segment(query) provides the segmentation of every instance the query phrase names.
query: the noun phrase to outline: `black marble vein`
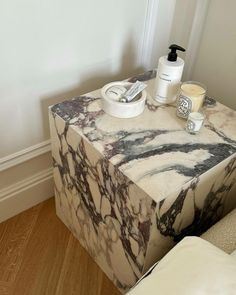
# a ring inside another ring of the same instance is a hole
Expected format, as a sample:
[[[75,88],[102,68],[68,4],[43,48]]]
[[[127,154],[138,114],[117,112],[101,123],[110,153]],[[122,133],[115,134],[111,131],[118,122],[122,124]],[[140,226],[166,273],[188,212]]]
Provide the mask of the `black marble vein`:
[[[123,153],[125,156],[123,160],[115,166],[119,167],[132,161],[135,160],[148,158],[164,154],[168,154],[172,155],[176,152],[188,153],[197,150],[206,150],[209,154],[209,158],[202,161],[198,163],[192,168],[188,168],[178,165],[169,166],[165,171],[176,170],[177,172],[186,176],[196,176],[201,174],[205,172],[236,152],[236,148],[228,144],[222,143],[216,144],[218,145],[212,144],[197,143],[195,144],[167,144],[151,148],[143,152],[135,153],[135,150],[130,147],[126,149],[126,147],[123,143],[121,150],[116,149],[116,153]],[[161,170],[157,169],[156,172],[160,174]],[[158,162],[157,165],[158,168]]]
[[[97,98],[85,96],[81,96],[68,100],[67,100],[62,103],[57,104],[53,106],[52,105],[51,112],[55,114],[56,114],[61,117],[61,118],[67,122],[74,119],[77,119],[71,123],[74,125],[80,126],[81,128],[86,127],[95,127],[95,122],[96,118],[105,113],[104,112],[103,110],[102,110],[91,112],[88,111],[88,106],[93,102],[97,100],[100,100],[100,98]]]

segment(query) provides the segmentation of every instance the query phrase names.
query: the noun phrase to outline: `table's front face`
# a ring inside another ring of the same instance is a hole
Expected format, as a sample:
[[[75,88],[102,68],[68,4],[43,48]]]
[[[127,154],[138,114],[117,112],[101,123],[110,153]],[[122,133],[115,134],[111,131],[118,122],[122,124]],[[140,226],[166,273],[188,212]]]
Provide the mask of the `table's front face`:
[[[72,128],[68,128],[60,118],[50,115],[51,125],[52,148],[54,167],[55,193],[57,214],[79,240],[81,244],[89,253],[107,275],[121,291],[129,289],[138,279],[142,274],[150,233],[151,221],[154,214],[156,205],[154,201],[143,192],[108,161],[102,157],[88,142],[76,134]]]
[[[235,154],[236,126],[236,113],[210,99],[205,111],[207,117],[204,129],[197,136],[191,136],[184,131],[185,121],[176,118],[174,106],[159,106],[149,97],[145,111],[141,116],[131,119],[117,119],[104,114],[100,106],[99,92],[51,107],[50,117],[57,213],[108,276],[123,291],[132,286],[137,279],[153,262],[160,258],[182,237],[189,234],[199,234],[236,205],[234,195],[236,191],[236,158]],[[153,80],[149,82],[148,91],[152,91]]]

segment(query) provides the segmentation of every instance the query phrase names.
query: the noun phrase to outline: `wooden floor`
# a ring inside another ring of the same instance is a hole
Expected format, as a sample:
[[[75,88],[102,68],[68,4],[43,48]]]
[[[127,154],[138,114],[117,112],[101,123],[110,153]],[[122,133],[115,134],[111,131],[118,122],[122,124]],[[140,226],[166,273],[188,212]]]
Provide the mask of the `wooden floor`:
[[[0,224],[0,295],[74,295],[116,295],[120,294],[82,247],[60,220],[56,217],[54,205],[54,200],[50,199]]]

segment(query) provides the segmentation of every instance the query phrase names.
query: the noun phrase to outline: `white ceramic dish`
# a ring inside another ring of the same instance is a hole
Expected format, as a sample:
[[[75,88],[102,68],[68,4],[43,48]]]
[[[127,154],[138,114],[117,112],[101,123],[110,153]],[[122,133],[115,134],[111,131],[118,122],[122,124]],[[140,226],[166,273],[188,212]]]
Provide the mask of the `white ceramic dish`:
[[[137,99],[128,103],[120,102],[119,100],[119,96],[112,96],[107,94],[109,88],[114,87],[119,88],[121,94],[124,90],[124,88],[128,89],[133,83],[122,81],[116,81],[118,82],[113,82],[105,85],[101,90],[102,98],[102,107],[105,112],[110,115],[115,117],[122,118],[130,118],[135,117],[139,115],[143,112],[145,105],[146,98],[147,94],[145,90],[142,91],[140,97]]]

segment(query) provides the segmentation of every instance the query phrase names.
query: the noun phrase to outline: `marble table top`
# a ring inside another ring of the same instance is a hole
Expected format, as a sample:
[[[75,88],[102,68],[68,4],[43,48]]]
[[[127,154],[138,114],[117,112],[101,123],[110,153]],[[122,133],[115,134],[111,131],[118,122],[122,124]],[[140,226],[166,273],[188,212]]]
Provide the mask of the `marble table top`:
[[[144,74],[134,77],[127,81],[133,82],[137,80],[146,81],[148,96],[144,112],[138,117],[127,119],[119,119],[106,114],[101,107],[101,94],[99,90],[68,100],[56,105],[52,106],[51,110],[54,116],[58,115],[65,123],[86,140],[106,159],[119,169],[125,176],[137,185],[155,201],[158,202],[166,198],[172,193],[194,178],[204,173],[236,152],[236,112],[207,96],[204,105],[205,123],[198,135],[189,135],[185,130],[186,121],[176,116],[176,109],[174,105],[161,105],[152,98],[154,89],[155,71],[150,71]]]

